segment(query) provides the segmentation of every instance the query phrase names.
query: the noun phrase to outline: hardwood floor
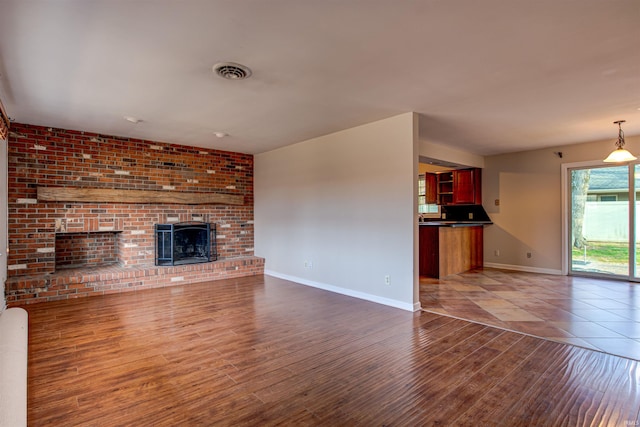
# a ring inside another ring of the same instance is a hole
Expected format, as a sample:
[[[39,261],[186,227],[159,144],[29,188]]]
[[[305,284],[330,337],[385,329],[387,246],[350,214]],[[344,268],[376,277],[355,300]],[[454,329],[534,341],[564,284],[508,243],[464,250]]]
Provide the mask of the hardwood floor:
[[[621,356],[640,360],[640,284],[629,282],[589,278],[508,271],[487,268],[474,270],[440,279],[420,278],[420,300],[422,308],[428,311],[447,315],[557,341],[569,343]]]
[[[269,277],[260,276],[27,306],[30,328],[28,399],[29,425],[82,425],[105,426],[128,425],[389,425],[636,425],[640,420],[640,362],[426,312],[411,313]]]

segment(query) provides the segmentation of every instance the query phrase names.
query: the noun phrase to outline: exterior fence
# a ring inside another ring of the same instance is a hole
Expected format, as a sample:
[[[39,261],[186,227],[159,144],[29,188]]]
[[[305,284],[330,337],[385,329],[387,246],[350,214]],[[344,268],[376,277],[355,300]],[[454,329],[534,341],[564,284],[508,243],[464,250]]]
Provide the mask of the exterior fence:
[[[629,206],[627,201],[613,202],[586,202],[584,223],[583,228],[585,236],[588,241],[609,242],[627,242]],[[640,242],[640,222],[638,222],[636,232],[636,240]],[[640,203],[636,202],[636,216],[640,215]]]

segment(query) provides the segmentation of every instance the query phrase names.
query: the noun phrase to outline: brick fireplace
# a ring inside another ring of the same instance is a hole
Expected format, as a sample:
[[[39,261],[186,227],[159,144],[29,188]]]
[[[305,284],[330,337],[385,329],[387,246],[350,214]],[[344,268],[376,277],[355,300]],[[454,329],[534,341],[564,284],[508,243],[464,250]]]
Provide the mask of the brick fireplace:
[[[90,133],[14,123],[9,136],[9,237],[8,278],[6,285],[7,304],[15,306],[30,303],[251,275],[263,273],[264,261],[253,254],[253,159],[251,155]],[[155,266],[155,224],[183,223],[193,221],[216,224],[218,260],[204,264],[173,266]],[[149,202],[128,194],[161,194],[161,202]],[[222,195],[222,202],[200,202],[201,195]],[[116,191],[126,196],[104,202],[103,194]],[[50,190],[61,191],[65,196],[43,197]],[[232,204],[224,202],[224,197],[237,201]],[[183,196],[196,195],[193,201]]]

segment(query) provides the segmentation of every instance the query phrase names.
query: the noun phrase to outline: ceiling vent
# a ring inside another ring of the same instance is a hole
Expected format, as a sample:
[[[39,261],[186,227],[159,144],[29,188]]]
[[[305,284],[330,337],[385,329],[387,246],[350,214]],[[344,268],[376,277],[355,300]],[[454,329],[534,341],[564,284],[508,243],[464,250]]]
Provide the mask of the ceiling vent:
[[[219,63],[213,66],[213,71],[218,75],[226,79],[235,80],[242,80],[247,78],[251,76],[251,70],[247,67],[240,64],[229,62]]]

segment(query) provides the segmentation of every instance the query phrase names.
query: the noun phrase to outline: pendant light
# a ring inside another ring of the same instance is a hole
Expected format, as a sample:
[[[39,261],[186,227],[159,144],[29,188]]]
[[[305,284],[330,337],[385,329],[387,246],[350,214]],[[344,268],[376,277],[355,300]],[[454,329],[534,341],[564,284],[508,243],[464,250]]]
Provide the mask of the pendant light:
[[[625,123],[625,120],[614,121],[614,124],[618,124],[619,128],[619,132],[618,139],[616,142],[616,149],[603,161],[609,163],[617,163],[628,162],[638,159],[634,156],[628,151],[623,148],[625,144],[624,133],[621,128],[621,123]]]

